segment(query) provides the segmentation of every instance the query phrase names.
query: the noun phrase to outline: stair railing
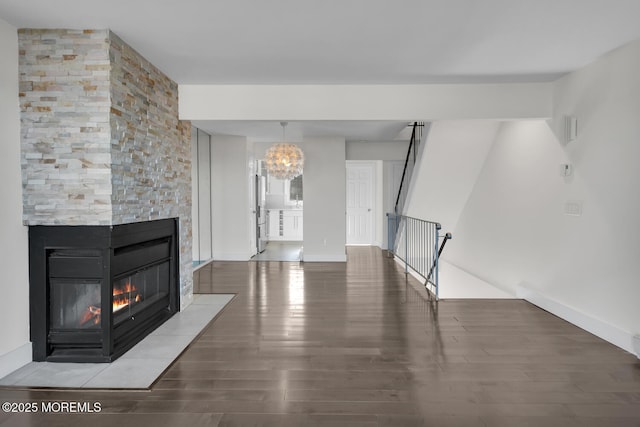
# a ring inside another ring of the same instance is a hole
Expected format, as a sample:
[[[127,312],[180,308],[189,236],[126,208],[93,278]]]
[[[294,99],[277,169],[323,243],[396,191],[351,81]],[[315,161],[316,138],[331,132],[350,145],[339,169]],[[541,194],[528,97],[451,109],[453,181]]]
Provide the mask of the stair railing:
[[[404,261],[405,273],[414,272],[425,280],[424,287],[439,300],[439,278],[438,271],[439,259],[447,241],[452,238],[451,233],[447,233],[443,236],[440,235],[441,226],[439,223],[396,214],[388,213],[388,250],[394,257]]]

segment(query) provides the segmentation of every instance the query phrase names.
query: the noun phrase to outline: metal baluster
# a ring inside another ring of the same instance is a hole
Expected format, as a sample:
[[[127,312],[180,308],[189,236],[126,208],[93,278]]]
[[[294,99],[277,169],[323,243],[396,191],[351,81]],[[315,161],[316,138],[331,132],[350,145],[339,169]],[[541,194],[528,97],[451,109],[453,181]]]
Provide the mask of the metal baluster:
[[[439,296],[439,276],[438,278],[439,261],[438,246],[437,248],[439,237],[439,224],[435,228],[435,237],[434,254],[436,258],[435,271],[435,292],[436,300],[438,300]]]

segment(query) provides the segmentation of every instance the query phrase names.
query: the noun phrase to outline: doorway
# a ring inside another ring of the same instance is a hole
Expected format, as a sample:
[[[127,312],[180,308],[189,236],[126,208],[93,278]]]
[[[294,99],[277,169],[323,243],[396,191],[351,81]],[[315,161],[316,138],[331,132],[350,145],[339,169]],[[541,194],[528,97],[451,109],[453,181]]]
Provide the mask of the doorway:
[[[255,209],[257,220],[256,229],[257,253],[250,259],[256,261],[301,261],[303,246],[303,175],[298,176],[292,179],[279,179],[268,174],[262,160],[257,160],[256,165],[256,173],[255,186],[256,190]]]
[[[371,162],[347,161],[346,167],[347,171],[346,193],[347,197],[346,204],[347,208],[346,213],[347,217],[346,226],[347,230],[346,245],[373,245],[374,241],[374,221],[375,199],[374,194],[375,164]]]

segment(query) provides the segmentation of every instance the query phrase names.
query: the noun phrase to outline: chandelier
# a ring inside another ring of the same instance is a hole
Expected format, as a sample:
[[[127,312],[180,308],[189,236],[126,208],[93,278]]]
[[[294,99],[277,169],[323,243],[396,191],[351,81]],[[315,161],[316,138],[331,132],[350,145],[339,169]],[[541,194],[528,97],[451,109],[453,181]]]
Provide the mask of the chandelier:
[[[304,163],[304,155],[302,151],[297,145],[293,144],[285,143],[285,129],[288,122],[280,122],[283,129],[283,142],[271,146],[267,151],[264,159],[268,173],[277,178],[290,180],[302,174]]]

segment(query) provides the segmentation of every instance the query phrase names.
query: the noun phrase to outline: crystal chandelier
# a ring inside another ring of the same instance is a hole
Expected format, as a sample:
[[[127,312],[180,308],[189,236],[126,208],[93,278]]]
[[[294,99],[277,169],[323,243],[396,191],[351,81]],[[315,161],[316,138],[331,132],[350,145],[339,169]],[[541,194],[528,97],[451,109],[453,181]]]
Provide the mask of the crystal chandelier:
[[[267,151],[264,159],[268,173],[276,178],[289,180],[302,174],[304,163],[304,156],[302,151],[297,145],[293,144],[285,143],[285,128],[288,122],[280,122],[283,129],[283,142],[271,146]]]

